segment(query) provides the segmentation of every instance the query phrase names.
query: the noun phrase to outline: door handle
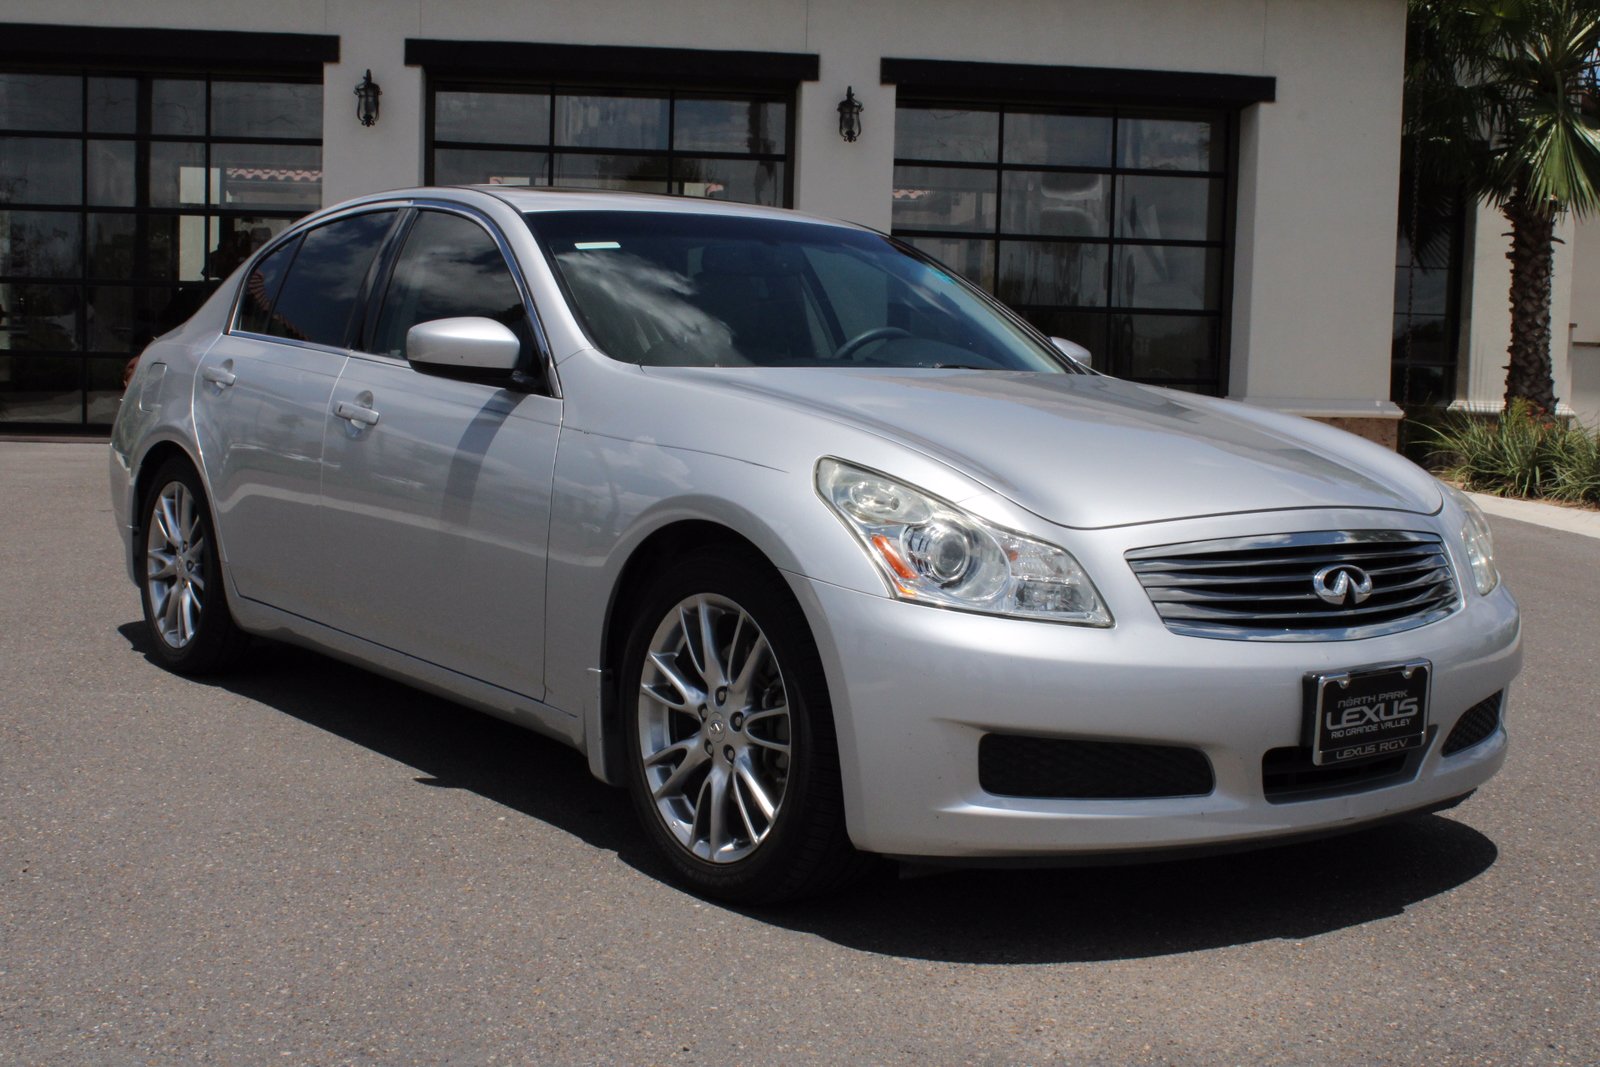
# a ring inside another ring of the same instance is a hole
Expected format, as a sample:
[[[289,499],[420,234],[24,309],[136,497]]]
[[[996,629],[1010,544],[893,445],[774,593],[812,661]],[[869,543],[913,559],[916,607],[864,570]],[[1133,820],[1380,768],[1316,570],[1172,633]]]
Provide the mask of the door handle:
[[[237,376],[231,371],[232,361],[228,360],[220,364],[203,367],[200,374],[206,381],[223,388],[231,386],[236,382]]]
[[[334,411],[336,416],[347,420],[354,424],[369,426],[377,424],[380,417],[379,413],[370,407],[347,401],[341,401],[336,404]]]

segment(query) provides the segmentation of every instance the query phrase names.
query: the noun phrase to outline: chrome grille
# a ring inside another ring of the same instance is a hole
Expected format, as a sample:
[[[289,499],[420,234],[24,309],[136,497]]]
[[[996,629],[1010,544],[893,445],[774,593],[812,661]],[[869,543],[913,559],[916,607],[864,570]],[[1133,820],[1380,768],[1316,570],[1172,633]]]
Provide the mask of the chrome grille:
[[[1296,641],[1358,639],[1424,626],[1454,612],[1461,603],[1443,543],[1432,533],[1378,530],[1372,531],[1330,531],[1246,537],[1168,545],[1126,552],[1126,558],[1169,630],[1181,634],[1222,639]],[[1362,596],[1360,575],[1370,578],[1371,590]],[[1316,583],[1320,574],[1326,597],[1319,595]]]

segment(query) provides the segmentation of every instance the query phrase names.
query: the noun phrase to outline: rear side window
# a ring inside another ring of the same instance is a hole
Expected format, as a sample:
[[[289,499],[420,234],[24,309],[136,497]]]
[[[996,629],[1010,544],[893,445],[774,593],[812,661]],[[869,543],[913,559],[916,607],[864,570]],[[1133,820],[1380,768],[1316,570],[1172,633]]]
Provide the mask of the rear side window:
[[[418,216],[397,259],[374,334],[372,349],[383,354],[403,359],[406,334],[413,325],[438,319],[468,316],[488,317],[509,327],[522,341],[526,352],[531,338],[523,301],[506,262],[493,238],[482,226],[463,216],[426,210]]]
[[[271,335],[344,347],[354,311],[373,258],[396,214],[390,211],[348,217],[311,230],[305,236],[284,281],[266,331]]]
[[[298,240],[290,240],[257,262],[247,277],[240,303],[236,329],[257,333],[267,333],[272,306],[287,269],[299,244]]]

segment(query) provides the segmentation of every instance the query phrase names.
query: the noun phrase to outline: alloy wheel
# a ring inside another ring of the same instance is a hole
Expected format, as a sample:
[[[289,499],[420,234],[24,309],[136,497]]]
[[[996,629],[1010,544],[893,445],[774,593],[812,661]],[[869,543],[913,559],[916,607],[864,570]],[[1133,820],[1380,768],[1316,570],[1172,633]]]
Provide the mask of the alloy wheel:
[[[791,726],[788,696],[780,664],[767,637],[751,615],[732,599],[701,593],[682,600],[662,618],[648,646],[639,686],[637,735],[646,787],[661,821],[685,852],[712,864],[730,864],[749,857],[767,839],[779,817],[790,778]]]
[[[208,547],[196,499],[182,482],[174,481],[164,486],[154,501],[149,517],[146,545],[146,579],[151,610],[156,631],[167,646],[177,651],[188,647],[198,634],[203,620],[206,581],[205,562]]]

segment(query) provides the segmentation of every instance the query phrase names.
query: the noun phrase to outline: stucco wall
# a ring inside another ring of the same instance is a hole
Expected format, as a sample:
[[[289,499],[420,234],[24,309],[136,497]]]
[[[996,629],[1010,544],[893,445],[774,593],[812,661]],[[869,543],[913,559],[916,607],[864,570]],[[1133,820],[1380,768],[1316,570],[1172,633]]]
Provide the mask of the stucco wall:
[[[1577,419],[1592,430],[1600,430],[1600,345],[1574,343],[1570,350],[1570,374],[1571,380],[1570,405]]]
[[[821,80],[801,85],[796,116],[796,207],[887,228],[890,224],[895,88],[879,84],[879,57],[1094,66],[1276,76],[1277,101],[1247,108],[1242,120],[1230,386],[1233,395],[1292,411],[1335,417],[1388,416],[1389,348],[1405,0],[1075,0],[889,0],[868,4],[848,0],[589,0],[583,4],[497,0],[157,0],[111,6],[97,0],[6,0],[8,20],[338,34],[342,38],[341,61],[326,68],[324,196],[329,203],[363,192],[415,183],[422,174],[423,72],[403,65],[406,36],[818,53]],[[384,89],[381,125],[365,130],[355,122],[353,87],[367,67]],[[850,85],[865,106],[861,141],[848,145],[837,136],[835,106]]]
[[[1284,410],[1331,416],[1398,416],[1388,397],[1404,31],[1404,3],[1321,3],[1274,2],[1264,8],[1261,70],[1278,78],[1278,100],[1245,113],[1241,164],[1231,394]]]
[[[1570,302],[1571,325],[1568,354],[1570,389],[1566,397],[1579,419],[1592,428],[1600,426],[1600,219],[1590,219],[1573,226]]]

